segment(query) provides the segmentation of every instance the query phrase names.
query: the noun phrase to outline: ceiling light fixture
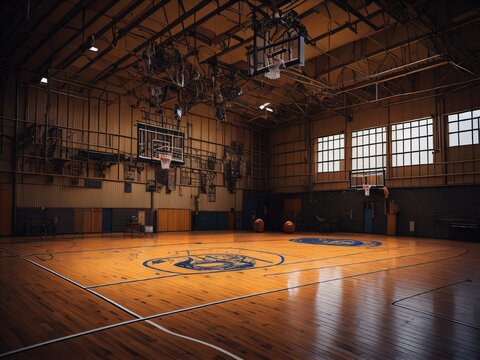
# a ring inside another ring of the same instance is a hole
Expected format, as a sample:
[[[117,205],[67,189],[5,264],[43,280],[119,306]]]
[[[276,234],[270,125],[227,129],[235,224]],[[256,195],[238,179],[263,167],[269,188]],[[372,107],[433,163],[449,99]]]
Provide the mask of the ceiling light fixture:
[[[267,102],[263,104],[258,107],[262,110],[268,106],[269,105],[271,104],[268,102]]]
[[[94,35],[91,35],[91,41],[89,50],[93,52],[97,52],[99,50],[95,45],[95,40]]]
[[[40,81],[42,83],[47,84],[48,83],[48,79],[46,77],[42,77]]]

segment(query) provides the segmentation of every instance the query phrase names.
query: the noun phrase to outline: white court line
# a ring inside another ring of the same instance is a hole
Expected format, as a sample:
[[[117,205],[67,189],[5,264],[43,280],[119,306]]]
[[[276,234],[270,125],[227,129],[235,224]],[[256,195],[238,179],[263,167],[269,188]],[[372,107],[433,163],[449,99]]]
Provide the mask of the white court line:
[[[385,272],[416,266],[447,260],[465,255],[470,251],[464,248],[459,248],[464,250],[461,254],[455,255],[447,258],[415,264],[404,265],[392,268],[383,269],[342,277],[335,278],[303,284],[281,288],[250,294],[244,295],[193,306],[185,308],[174,310],[145,317],[130,320],[97,328],[74,334],[46,341],[0,354],[0,358],[18,353],[62,341],[106,330],[113,328],[150,320],[157,318],[189,311],[211,306],[263,295],[300,288],[347,279],[368,275],[381,272]],[[44,269],[61,277],[70,282],[74,283],[74,282],[63,276],[45,267],[30,260],[24,259]]]
[[[231,353],[224,349],[210,343],[194,338],[174,332],[156,323],[151,320],[146,320],[146,324],[147,323],[169,334],[183,338],[207,346],[223,353],[231,357],[236,360],[242,360],[242,358],[237,356],[232,353]]]
[[[222,348],[210,343],[191,337],[174,332],[140,315],[99,293],[84,286],[60,274],[55,271],[22,256],[21,258],[63,279],[100,298],[136,318],[136,319],[99,328],[71,335],[61,338],[53,339],[42,343],[36,344],[8,352],[0,354],[0,358],[11,355],[24,351],[71,338],[77,337],[81,334],[84,335],[99,331],[99,329],[105,330],[114,327],[128,324],[136,322],[144,321],[153,326],[168,334],[189,340],[206,346],[216,350],[236,360],[242,360],[242,358]]]

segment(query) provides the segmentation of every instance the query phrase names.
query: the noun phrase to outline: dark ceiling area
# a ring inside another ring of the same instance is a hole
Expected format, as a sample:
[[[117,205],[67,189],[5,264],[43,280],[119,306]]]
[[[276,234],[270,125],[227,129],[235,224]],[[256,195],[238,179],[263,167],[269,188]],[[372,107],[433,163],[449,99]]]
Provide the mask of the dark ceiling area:
[[[4,76],[20,76],[26,81],[39,82],[42,77],[50,77],[52,87],[63,88],[66,84],[79,93],[90,90],[107,90],[132,97],[132,106],[153,108],[158,111],[180,105],[184,113],[201,103],[214,107],[218,118],[223,121],[226,113],[237,114],[241,120],[250,126],[263,129],[285,126],[313,114],[349,116],[356,109],[395,103],[410,98],[436,95],[476,85],[480,75],[478,27],[480,23],[480,1],[370,0],[292,0],[288,1],[226,0],[211,1],[169,0],[143,1],[136,0],[106,1],[82,0],[19,0],[1,2],[0,71]],[[252,50],[255,24],[268,22],[279,14],[294,14],[295,22],[306,31],[305,66],[294,66],[282,69],[280,78],[271,80],[263,75],[250,76],[248,71],[247,52]],[[267,112],[258,106],[268,102],[273,112]]]

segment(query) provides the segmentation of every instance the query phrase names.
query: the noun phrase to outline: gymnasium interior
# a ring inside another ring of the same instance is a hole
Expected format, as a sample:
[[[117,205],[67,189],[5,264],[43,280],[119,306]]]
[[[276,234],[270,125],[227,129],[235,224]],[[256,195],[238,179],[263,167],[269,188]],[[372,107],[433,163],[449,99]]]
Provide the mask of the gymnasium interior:
[[[0,4],[0,359],[480,359],[480,2],[464,0],[104,0],[4,0]]]

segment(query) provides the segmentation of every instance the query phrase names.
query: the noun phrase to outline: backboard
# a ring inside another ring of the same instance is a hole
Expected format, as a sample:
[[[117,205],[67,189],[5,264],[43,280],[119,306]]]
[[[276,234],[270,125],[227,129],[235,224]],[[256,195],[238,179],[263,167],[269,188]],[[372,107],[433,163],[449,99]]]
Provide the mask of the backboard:
[[[349,187],[355,189],[362,190],[364,185],[371,185],[372,188],[383,188],[385,185],[385,169],[380,169],[358,170],[351,170],[350,172]]]
[[[173,129],[165,128],[153,125],[141,123],[137,123],[137,157],[139,161],[148,162],[160,163],[160,154],[165,153],[171,153],[172,157],[171,166],[179,166],[184,164],[184,149],[185,133],[181,131]]]
[[[257,20],[254,12],[253,28],[254,32],[254,39],[253,46],[247,53],[249,71],[249,75],[253,76],[266,73],[275,62],[281,62],[281,66],[287,68],[295,65],[304,66],[304,47],[306,32],[297,15],[295,12],[291,11],[283,15],[278,13],[273,15],[270,19],[262,22]]]

